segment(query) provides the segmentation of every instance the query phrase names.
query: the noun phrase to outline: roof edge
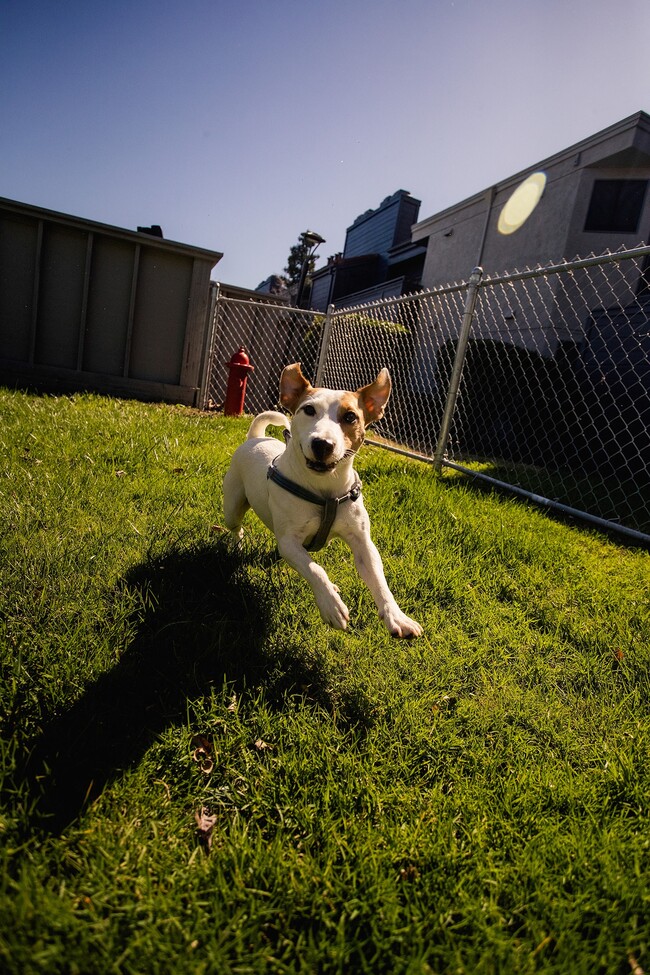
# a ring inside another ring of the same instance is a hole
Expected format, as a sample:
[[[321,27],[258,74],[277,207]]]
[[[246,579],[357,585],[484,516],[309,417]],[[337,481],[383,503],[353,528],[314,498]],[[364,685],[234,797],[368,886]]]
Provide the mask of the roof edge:
[[[158,248],[172,250],[194,256],[202,256],[211,260],[216,264],[222,259],[223,253],[172,240],[151,235],[126,228],[122,228],[86,218],[64,213],[6,198],[0,196],[0,208],[16,214],[63,224],[89,232],[93,231],[116,237],[131,239],[136,243],[144,244]]]
[[[444,209],[412,225],[412,237],[414,241],[426,236],[426,227],[443,218],[485,200],[486,196],[494,190],[499,191],[519,182],[532,171],[545,170],[561,162],[567,158],[577,154],[627,130],[631,131],[639,127],[645,128],[650,134],[650,114],[643,111],[639,111],[548,157],[523,169]]]

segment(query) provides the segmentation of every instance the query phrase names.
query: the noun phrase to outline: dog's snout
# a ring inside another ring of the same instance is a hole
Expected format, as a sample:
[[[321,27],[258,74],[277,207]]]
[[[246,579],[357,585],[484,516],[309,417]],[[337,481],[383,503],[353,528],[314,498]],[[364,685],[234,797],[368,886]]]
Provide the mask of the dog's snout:
[[[316,460],[320,462],[326,461],[331,455],[334,449],[334,443],[329,440],[318,438],[314,438],[311,442],[311,449]]]

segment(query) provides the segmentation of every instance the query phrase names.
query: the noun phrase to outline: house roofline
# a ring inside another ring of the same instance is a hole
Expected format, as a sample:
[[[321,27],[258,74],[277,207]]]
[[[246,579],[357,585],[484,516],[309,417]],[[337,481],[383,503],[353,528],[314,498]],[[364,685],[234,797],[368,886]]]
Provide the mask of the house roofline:
[[[538,170],[546,171],[559,164],[617,135],[640,128],[645,129],[650,135],[650,114],[640,111],[536,163],[529,166],[483,190],[418,222],[412,226],[412,240],[416,241],[428,236],[432,227],[440,221],[474,205],[483,203],[489,194],[503,191],[515,186],[527,175]]]
[[[360,225],[374,217],[378,212],[400,203],[402,199],[407,199],[421,206],[421,201],[417,199],[407,190],[399,189],[389,196],[385,197],[379,205],[379,206],[373,209],[369,209],[355,218],[353,222],[346,229],[346,234]]]

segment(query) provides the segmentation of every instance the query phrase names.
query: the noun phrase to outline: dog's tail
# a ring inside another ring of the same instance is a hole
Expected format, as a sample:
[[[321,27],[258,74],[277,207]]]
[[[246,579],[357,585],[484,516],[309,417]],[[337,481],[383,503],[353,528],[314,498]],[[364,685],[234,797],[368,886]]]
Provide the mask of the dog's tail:
[[[262,437],[265,435],[266,429],[268,425],[278,426],[288,430],[290,429],[290,424],[288,419],[285,415],[278,412],[270,411],[262,413],[255,417],[247,433],[247,439]]]

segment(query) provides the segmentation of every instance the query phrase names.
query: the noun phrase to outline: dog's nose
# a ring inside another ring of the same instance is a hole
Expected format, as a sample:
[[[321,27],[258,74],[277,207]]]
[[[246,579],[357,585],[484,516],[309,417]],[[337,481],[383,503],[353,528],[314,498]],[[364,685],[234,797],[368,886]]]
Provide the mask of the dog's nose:
[[[315,438],[311,442],[311,448],[315,459],[320,462],[326,461],[332,453],[334,448],[334,443],[330,440]]]

